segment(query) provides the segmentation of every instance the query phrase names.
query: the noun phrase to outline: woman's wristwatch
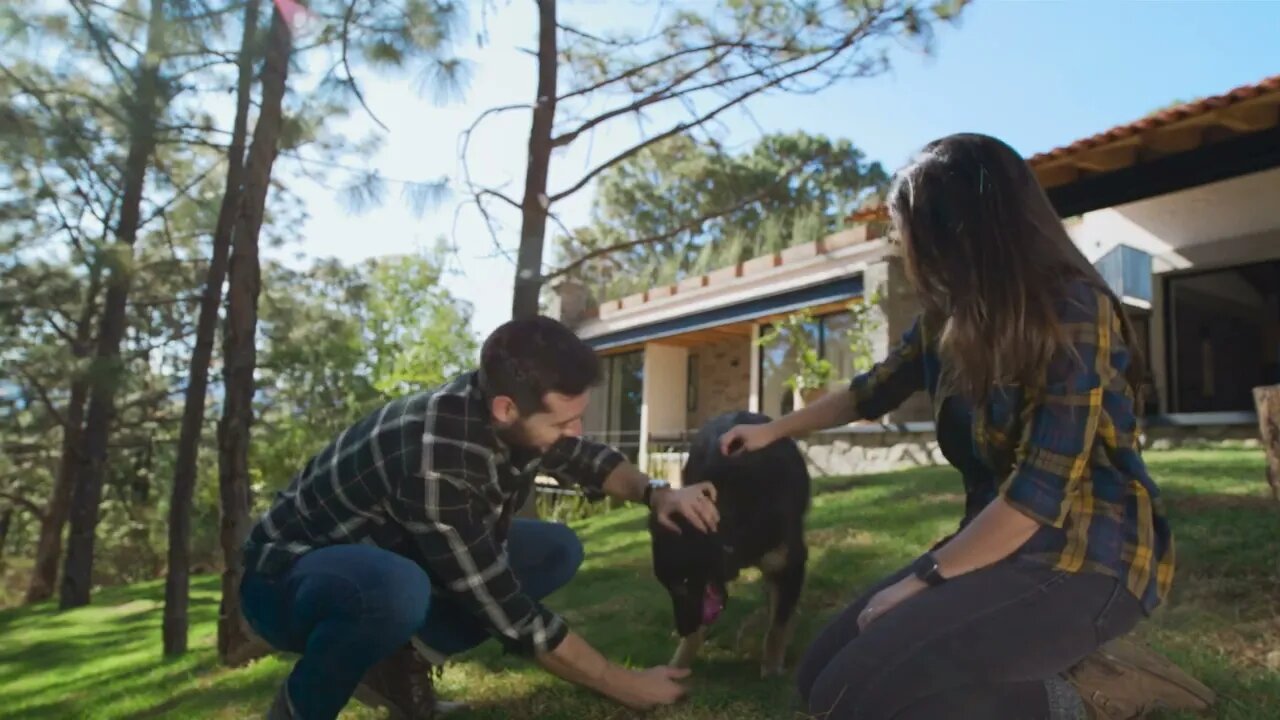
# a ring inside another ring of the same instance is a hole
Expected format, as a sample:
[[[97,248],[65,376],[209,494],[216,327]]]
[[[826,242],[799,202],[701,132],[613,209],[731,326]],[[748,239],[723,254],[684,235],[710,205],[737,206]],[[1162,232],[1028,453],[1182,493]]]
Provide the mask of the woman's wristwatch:
[[[946,579],[940,572],[939,564],[936,558],[932,552],[927,552],[922,555],[912,564],[911,568],[914,576],[923,581],[931,587],[935,587],[944,583]]]

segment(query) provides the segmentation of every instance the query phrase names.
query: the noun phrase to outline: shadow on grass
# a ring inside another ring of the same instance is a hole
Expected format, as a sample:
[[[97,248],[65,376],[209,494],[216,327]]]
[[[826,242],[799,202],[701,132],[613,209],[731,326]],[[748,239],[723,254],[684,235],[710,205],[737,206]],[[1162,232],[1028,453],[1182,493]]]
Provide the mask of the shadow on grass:
[[[217,683],[214,687],[187,689],[155,705],[131,715],[135,720],[149,720],[162,717],[185,718],[207,717],[221,709],[230,706],[242,706],[253,707],[264,713],[282,678],[274,674],[258,674],[249,682],[229,683]]]
[[[197,673],[199,666],[207,662],[207,658],[190,657],[171,661],[160,660],[141,666],[135,666],[126,672],[98,673],[87,678],[80,678],[60,684],[59,699],[42,701],[21,706],[21,717],[36,720],[46,718],[53,720],[85,716],[85,707],[109,707],[118,701],[151,694],[158,688],[179,686]],[[40,696],[46,697],[54,693],[55,687],[41,690]]]

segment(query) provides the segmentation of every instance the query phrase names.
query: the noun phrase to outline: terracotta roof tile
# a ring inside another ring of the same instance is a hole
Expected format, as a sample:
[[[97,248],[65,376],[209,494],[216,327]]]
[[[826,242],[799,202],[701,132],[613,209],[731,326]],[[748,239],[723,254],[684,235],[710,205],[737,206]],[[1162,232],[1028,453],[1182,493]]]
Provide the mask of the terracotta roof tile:
[[[1061,158],[1085,150],[1094,148],[1226,107],[1272,92],[1280,91],[1280,75],[1275,75],[1254,83],[1240,86],[1222,94],[1204,98],[1167,108],[1132,122],[1116,126],[1100,133],[1048,151],[1031,156],[1027,161],[1034,166]]]
[[[1240,103],[1273,92],[1280,92],[1280,75],[1274,75],[1257,82],[1240,86],[1221,94],[1173,106],[1063,146],[1028,157],[1028,163],[1034,167],[1044,165],[1080,152],[1098,147]],[[888,219],[887,206],[878,205],[855,211],[846,217],[846,223],[860,223]]]

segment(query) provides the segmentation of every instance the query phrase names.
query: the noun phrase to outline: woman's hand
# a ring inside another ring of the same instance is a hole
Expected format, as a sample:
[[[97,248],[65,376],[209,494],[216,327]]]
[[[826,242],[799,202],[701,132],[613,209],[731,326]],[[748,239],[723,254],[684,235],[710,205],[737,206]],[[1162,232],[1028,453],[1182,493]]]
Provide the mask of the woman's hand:
[[[856,620],[860,631],[864,631],[869,624],[905,601],[928,587],[926,583],[913,575],[909,575],[872,596]]]
[[[721,436],[720,441],[721,454],[728,455],[758,450],[776,441],[779,437],[771,422],[763,424],[745,424],[735,426]]]

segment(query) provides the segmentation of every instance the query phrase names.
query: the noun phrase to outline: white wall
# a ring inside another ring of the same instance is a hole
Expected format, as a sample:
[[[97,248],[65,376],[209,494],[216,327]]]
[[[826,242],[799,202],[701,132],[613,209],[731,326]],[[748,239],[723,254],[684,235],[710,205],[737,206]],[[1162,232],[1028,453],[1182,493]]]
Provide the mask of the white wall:
[[[647,467],[649,436],[655,433],[680,432],[685,430],[688,358],[687,348],[648,342],[644,349],[644,369],[643,402],[641,416],[641,444],[639,456],[641,467]]]
[[[1126,244],[1153,255],[1155,273],[1187,268],[1224,266],[1280,258],[1280,167],[1088,213],[1068,228],[1071,235],[1091,263],[1119,244]]]

